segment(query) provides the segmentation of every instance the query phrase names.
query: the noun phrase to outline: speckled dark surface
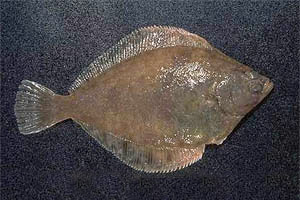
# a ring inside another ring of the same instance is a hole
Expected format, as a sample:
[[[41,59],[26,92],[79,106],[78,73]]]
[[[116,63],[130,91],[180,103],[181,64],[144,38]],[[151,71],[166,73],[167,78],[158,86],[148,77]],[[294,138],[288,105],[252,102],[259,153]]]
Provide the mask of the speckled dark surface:
[[[283,199],[297,199],[299,144],[299,93],[299,2],[273,2],[261,1],[249,3],[235,2],[230,3],[218,2],[192,3],[194,1],[174,3],[150,1],[133,1],[129,3],[101,3],[80,1],[72,3],[54,2],[38,3],[15,2],[9,3],[1,3],[1,160],[1,200],[23,199],[202,199],[268,199],[272,200]],[[123,164],[103,149],[76,124],[68,120],[38,134],[26,136],[19,134],[13,111],[14,100],[18,86],[23,79],[35,81],[48,87],[61,94],[67,94],[67,90],[82,68],[86,66],[96,57],[124,36],[137,28],[149,25],[170,25],[180,27],[204,37],[213,45],[228,55],[251,67],[272,79],[275,85],[273,92],[257,109],[249,114],[221,146],[209,146],[206,150],[203,159],[189,167],[174,173],[166,174],[147,174],[135,171]]]

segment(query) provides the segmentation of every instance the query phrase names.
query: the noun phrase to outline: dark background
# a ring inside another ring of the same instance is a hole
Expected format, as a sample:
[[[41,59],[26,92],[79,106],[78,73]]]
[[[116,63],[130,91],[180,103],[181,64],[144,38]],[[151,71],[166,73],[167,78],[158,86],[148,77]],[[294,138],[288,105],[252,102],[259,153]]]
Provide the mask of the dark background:
[[[143,199],[267,199],[273,200],[282,199],[299,199],[298,191],[299,125],[299,2],[260,1],[254,2],[208,2],[184,1],[173,2],[141,1],[131,1],[127,3],[113,3],[101,1],[53,2],[16,1],[8,3],[2,0],[1,7],[1,200],[24,199]],[[67,89],[83,68],[120,39],[137,28],[151,25],[169,25],[183,28],[193,33],[199,34],[226,54],[251,67],[260,73],[271,78],[275,85],[274,90],[261,105],[249,114],[221,146],[210,146],[206,149],[203,159],[189,167],[174,173],[164,174],[146,174],[131,169],[103,149],[76,124],[70,120],[64,122],[37,134],[26,136],[19,134],[13,111],[13,106],[18,85],[24,79],[35,81],[48,87],[61,94],[67,94]]]

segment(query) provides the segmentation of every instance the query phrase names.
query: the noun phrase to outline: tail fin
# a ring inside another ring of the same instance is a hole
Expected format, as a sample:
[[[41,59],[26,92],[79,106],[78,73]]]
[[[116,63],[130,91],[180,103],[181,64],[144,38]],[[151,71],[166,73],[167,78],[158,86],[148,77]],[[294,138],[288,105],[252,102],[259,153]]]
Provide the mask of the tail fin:
[[[16,103],[14,108],[18,126],[20,133],[25,135],[29,134],[36,133],[49,127],[53,125],[58,122],[55,118],[53,110],[54,99],[57,95],[49,89],[41,85],[31,81],[23,80],[21,85],[19,86],[19,90],[16,97]]]

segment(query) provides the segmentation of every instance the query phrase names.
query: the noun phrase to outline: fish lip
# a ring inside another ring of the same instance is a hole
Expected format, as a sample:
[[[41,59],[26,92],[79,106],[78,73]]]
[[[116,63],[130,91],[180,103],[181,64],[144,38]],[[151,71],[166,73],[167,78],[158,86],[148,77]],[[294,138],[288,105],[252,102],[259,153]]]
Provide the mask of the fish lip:
[[[269,80],[267,80],[267,81],[264,85],[263,93],[267,94],[266,95],[270,93],[274,86],[274,84]]]

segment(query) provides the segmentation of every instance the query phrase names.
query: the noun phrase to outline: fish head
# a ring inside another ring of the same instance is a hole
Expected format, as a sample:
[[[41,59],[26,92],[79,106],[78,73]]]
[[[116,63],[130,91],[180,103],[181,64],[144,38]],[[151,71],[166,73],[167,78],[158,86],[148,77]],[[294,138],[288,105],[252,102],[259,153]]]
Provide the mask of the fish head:
[[[223,76],[220,81],[216,86],[215,90],[215,94],[219,102],[219,105],[223,111],[227,114],[239,116],[243,116],[251,110],[258,104],[270,93],[273,88],[273,84],[270,79],[258,73],[247,67],[242,68],[237,68],[231,72]]]

